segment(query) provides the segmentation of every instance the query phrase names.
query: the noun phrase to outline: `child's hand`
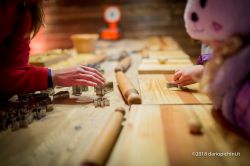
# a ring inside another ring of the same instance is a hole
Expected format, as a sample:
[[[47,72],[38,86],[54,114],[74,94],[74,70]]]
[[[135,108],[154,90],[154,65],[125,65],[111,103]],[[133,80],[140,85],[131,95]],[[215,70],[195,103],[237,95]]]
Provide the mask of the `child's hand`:
[[[197,79],[201,77],[202,73],[203,73],[204,67],[203,65],[197,65],[183,69],[177,70],[175,74],[174,73],[173,82],[179,84],[177,85],[184,86],[189,85],[197,82]]]
[[[67,87],[72,86],[93,86],[95,87],[99,85],[104,85],[105,81],[104,77],[103,76],[100,72],[95,69],[89,67],[81,66],[80,67],[76,67],[68,69],[58,70],[56,70],[52,71],[52,76],[53,84],[59,86],[63,86]]]

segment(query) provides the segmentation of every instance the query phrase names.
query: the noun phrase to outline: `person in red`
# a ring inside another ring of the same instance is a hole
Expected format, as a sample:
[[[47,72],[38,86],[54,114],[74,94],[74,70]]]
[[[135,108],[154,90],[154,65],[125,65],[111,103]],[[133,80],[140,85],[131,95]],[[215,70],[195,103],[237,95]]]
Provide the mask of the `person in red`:
[[[24,93],[29,93],[50,88],[56,86],[73,86],[78,85],[95,86],[104,84],[105,80],[102,74],[101,74],[95,69],[83,66],[75,67],[70,69],[58,70],[53,70],[43,67],[36,67],[30,66],[28,62],[30,49],[29,45],[32,38],[39,30],[40,26],[43,25],[43,21],[42,0],[1,0],[0,5],[0,79],[0,100],[8,99],[15,94]]]

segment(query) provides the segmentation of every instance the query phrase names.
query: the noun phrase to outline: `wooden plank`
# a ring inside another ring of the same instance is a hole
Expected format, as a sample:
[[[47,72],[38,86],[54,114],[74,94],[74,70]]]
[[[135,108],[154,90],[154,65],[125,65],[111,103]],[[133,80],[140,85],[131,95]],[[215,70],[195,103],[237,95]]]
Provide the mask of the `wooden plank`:
[[[130,112],[120,137],[116,145],[107,166],[121,165],[125,166],[136,165],[185,165],[189,166],[198,165],[202,165],[206,166],[213,165],[217,166],[226,165],[232,166],[237,165],[249,165],[250,146],[249,142],[236,134],[230,130],[223,127],[215,121],[211,114],[211,106],[171,105],[132,105]],[[189,127],[188,122],[189,118],[188,111],[192,111],[198,118],[203,126],[202,130],[203,134],[201,135],[194,135],[189,132]],[[193,156],[192,152],[202,152],[207,153],[219,152],[240,153],[240,156],[232,157],[226,156],[218,157],[198,156]]]
[[[168,89],[166,85],[166,84],[172,80],[172,75],[168,74],[169,75],[155,74],[156,75],[150,74],[143,74],[138,76],[142,100],[143,105],[144,104],[211,104],[211,102],[207,96],[198,92],[199,88],[199,84],[194,84],[186,87],[189,89],[186,91],[175,88]]]
[[[193,65],[190,59],[169,59],[164,57],[160,57],[158,58],[154,58],[146,59],[142,60],[142,62],[138,69],[138,73],[141,74],[171,74],[175,73],[176,70],[179,69],[191,66]],[[165,64],[161,64],[160,60],[161,61],[166,61]]]
[[[184,52],[185,51],[179,50],[166,50],[168,51],[164,50],[166,51],[148,51],[148,55],[151,57],[161,57],[163,56],[170,59],[189,59],[189,55]]]
[[[177,41],[172,38],[173,37],[166,36],[165,37],[161,37],[160,39],[162,43],[163,47],[162,45],[162,50],[168,50],[170,47],[172,50],[176,50],[181,49],[181,48],[177,42]]]
[[[164,143],[164,135],[161,117],[161,113],[156,111],[154,113],[146,114],[141,114],[141,109],[137,111],[132,111],[130,112],[121,135],[120,136],[113,152],[109,161],[107,165],[111,166],[124,165],[122,166],[151,165],[164,166],[169,165]],[[151,117],[150,119],[147,117]],[[134,106],[131,107],[134,108]]]
[[[173,38],[169,36],[158,37],[152,36],[154,37],[151,37],[147,39],[146,40],[146,46],[148,50],[155,51],[173,50],[181,50],[181,48],[174,38]]]

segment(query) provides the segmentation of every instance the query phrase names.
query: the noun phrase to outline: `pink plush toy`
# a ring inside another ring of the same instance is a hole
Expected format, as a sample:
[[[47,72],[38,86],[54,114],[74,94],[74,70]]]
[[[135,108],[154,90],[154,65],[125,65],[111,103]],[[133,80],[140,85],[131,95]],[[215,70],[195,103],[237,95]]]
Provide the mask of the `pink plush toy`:
[[[214,49],[213,57],[210,62],[207,63],[202,81],[204,84],[204,90],[211,98],[216,109],[221,110],[224,116],[228,121],[244,130],[250,137],[250,39],[250,0],[229,0],[225,1],[219,0],[188,0],[184,16],[187,32],[192,38],[200,40],[209,44]]]

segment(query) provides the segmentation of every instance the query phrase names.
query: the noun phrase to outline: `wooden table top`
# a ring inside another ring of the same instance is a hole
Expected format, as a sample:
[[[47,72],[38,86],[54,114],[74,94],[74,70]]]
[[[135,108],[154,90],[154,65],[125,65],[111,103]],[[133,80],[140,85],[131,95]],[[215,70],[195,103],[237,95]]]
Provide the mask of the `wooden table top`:
[[[15,132],[5,131],[0,133],[0,166],[19,165],[49,165],[58,166],[79,165],[85,156],[90,146],[100,133],[114,110],[118,107],[124,107],[127,111],[123,129],[107,164],[108,165],[196,165],[248,165],[249,149],[249,143],[232,133],[222,128],[216,123],[210,115],[211,101],[204,95],[196,92],[198,85],[191,85],[189,91],[181,91],[177,89],[167,89],[165,84],[171,80],[171,75],[155,74],[154,75],[146,74],[138,75],[137,71],[142,60],[140,55],[140,51],[144,46],[143,41],[139,40],[134,41],[132,40],[124,41],[122,40],[117,42],[103,42],[101,47],[107,51],[106,53],[115,54],[122,50],[126,50],[132,53],[133,62],[131,68],[125,73],[141,94],[143,105],[133,105],[129,112],[129,106],[126,105],[118,88],[114,72],[117,62],[107,60],[100,65],[105,71],[105,76],[108,81],[114,81],[114,91],[106,96],[110,101],[110,107],[100,108],[94,108],[93,104],[85,104],[81,103],[82,99],[95,96],[93,87],[88,92],[84,92],[81,97],[75,97],[71,96],[71,99],[65,101],[54,105],[54,111],[47,114],[45,118],[39,121],[35,121],[26,129],[21,129]],[[154,49],[148,50],[152,59],[164,56],[172,60],[170,62],[180,63],[190,59],[175,43],[165,44],[162,38],[161,41],[160,51]],[[191,151],[222,151],[229,152],[234,151],[242,153],[240,158],[206,158],[192,157]],[[194,111],[202,122],[204,133],[202,136],[194,136],[189,134],[187,124],[188,111]],[[69,61],[56,64],[51,66],[55,68],[60,68],[63,66],[67,66]],[[59,90],[69,89],[71,94],[71,88],[58,89]],[[77,64],[84,57],[79,58]],[[167,38],[164,41],[173,41]],[[153,38],[153,42],[157,43]]]
[[[214,120],[211,114],[211,106],[199,105],[134,105],[131,108],[122,132],[110,158],[107,165],[112,166],[121,165],[125,166],[142,165],[155,165],[159,166],[174,165],[208,165],[249,165],[250,145],[246,140],[240,137],[231,131],[224,128]],[[194,135],[189,132],[189,127],[188,122],[191,112],[199,119],[202,125],[202,135]],[[240,152],[240,157],[217,157],[193,156],[192,152],[198,152],[193,154],[200,155],[199,152],[203,152],[208,154],[210,152]]]

